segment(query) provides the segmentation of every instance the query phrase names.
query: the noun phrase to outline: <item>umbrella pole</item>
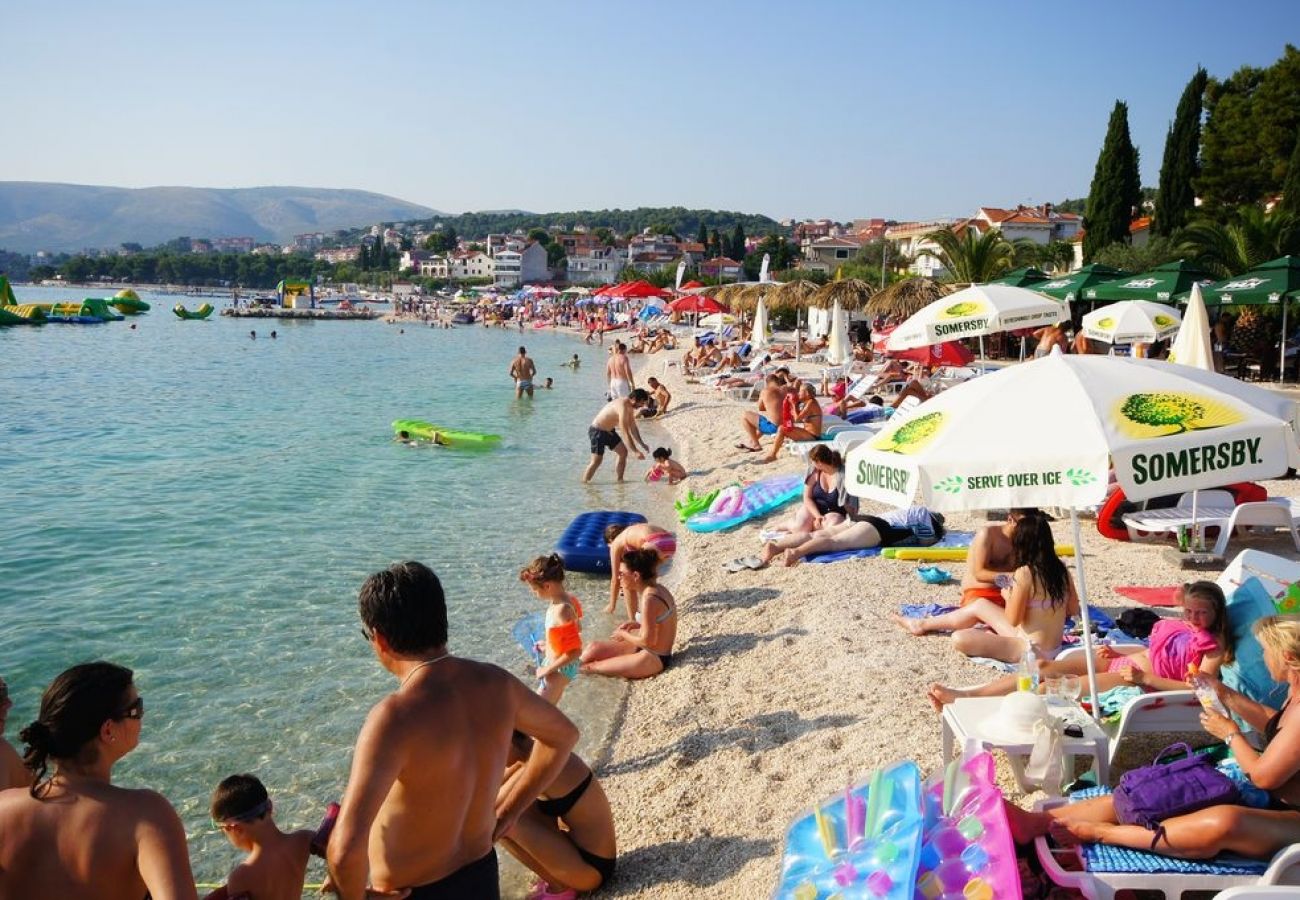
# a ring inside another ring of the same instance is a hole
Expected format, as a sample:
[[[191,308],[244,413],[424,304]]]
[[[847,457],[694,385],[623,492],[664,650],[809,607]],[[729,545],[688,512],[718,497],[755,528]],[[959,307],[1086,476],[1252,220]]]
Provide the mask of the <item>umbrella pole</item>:
[[[978,337],[980,352],[980,368],[982,374],[987,371],[985,352],[984,338],[982,334]]]
[[[1193,490],[1192,521],[1190,535],[1190,547],[1194,550],[1198,549],[1200,545],[1197,539],[1198,498],[1199,494],[1199,490]]]
[[[795,354],[796,363],[801,361],[801,337],[800,333],[801,313],[801,309],[796,309]]]
[[[1287,332],[1287,324],[1288,302],[1284,297],[1282,303],[1282,321],[1280,341],[1279,360],[1279,383],[1285,383],[1285,356]]]
[[[1075,573],[1083,630],[1083,643],[1085,655],[1092,714],[1095,721],[1100,721],[1100,710],[1096,685],[1096,673],[1091,630],[1091,624],[1088,611],[1088,601],[1085,574],[1081,550],[1082,546],[1077,507],[1071,507],[1071,518],[1073,537]]]

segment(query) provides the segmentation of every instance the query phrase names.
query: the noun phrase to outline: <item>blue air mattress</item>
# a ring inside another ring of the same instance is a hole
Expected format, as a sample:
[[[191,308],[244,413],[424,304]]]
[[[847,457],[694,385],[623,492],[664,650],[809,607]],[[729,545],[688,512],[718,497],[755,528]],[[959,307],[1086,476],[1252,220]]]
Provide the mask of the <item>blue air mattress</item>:
[[[568,525],[555,546],[556,553],[563,559],[566,570],[591,573],[608,574],[610,570],[608,544],[604,538],[604,530],[611,524],[629,525],[647,522],[646,518],[639,514],[621,511],[593,511],[580,514]]]

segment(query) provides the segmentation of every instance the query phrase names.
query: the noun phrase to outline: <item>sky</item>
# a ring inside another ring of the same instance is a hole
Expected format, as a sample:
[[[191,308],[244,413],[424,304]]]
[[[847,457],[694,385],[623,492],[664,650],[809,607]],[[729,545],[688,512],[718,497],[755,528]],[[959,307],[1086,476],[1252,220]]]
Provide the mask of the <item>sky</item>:
[[[13,3],[6,11],[4,140],[0,142],[0,179],[122,186],[242,187],[287,185],[368,190],[450,212],[513,208],[539,212],[677,205],[796,217],[920,219],[971,214],[977,206],[1010,206],[1086,196],[1113,103],[1125,100],[1146,186],[1157,184],[1164,139],[1183,88],[1200,63],[1214,77],[1226,77],[1242,65],[1268,66],[1300,38],[1295,0],[1097,0],[1085,3],[833,0],[801,3],[584,0],[343,3],[332,0],[199,3],[67,0],[56,3]]]

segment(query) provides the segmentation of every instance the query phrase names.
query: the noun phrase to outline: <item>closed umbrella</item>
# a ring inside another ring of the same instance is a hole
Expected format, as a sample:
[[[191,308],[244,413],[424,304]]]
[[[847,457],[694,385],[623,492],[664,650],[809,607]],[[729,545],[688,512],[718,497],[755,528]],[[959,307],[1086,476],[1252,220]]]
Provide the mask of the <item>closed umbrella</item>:
[[[1213,356],[1211,335],[1208,317],[1200,285],[1195,283],[1191,290],[1185,313],[1177,335],[1172,343],[1167,361],[1207,371],[1215,371]]]
[[[1144,301],[1121,301],[1094,310],[1083,317],[1082,324],[1087,338],[1113,344],[1148,343],[1163,339],[1176,333],[1181,323],[1181,315],[1172,307],[1163,304]]]
[[[1225,376],[1159,361],[1083,355],[1054,354],[997,371],[948,389],[916,407],[908,417],[887,425],[877,436],[849,452],[847,490],[855,495],[903,507],[917,501],[936,511],[1020,507],[1069,507],[1074,535],[1075,560],[1094,713],[1098,708],[1077,509],[1099,504],[1105,497],[1111,461],[1120,487],[1133,500],[1277,476],[1300,463],[1294,430],[1295,401]],[[1015,452],[1006,452],[1006,428],[1023,410],[1033,410],[1034,427],[1017,430]]]
[[[847,315],[837,300],[831,313],[829,342],[826,351],[826,362],[834,366],[843,365],[852,358],[852,349],[849,337]]]
[[[769,345],[768,332],[768,317],[765,299],[760,297],[755,311],[753,329],[750,341],[752,351],[756,352],[764,349]]]

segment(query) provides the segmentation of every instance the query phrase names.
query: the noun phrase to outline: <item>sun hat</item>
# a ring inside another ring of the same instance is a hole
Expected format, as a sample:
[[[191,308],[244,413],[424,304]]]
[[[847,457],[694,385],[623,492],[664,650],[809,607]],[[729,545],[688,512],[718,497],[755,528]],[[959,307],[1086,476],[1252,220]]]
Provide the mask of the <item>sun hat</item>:
[[[1038,724],[1049,724],[1051,718],[1045,700],[1041,695],[1030,691],[1016,691],[1004,697],[996,712],[981,724],[981,736],[986,740],[1002,743],[1016,743],[1023,744],[1034,743],[1038,736]]]

